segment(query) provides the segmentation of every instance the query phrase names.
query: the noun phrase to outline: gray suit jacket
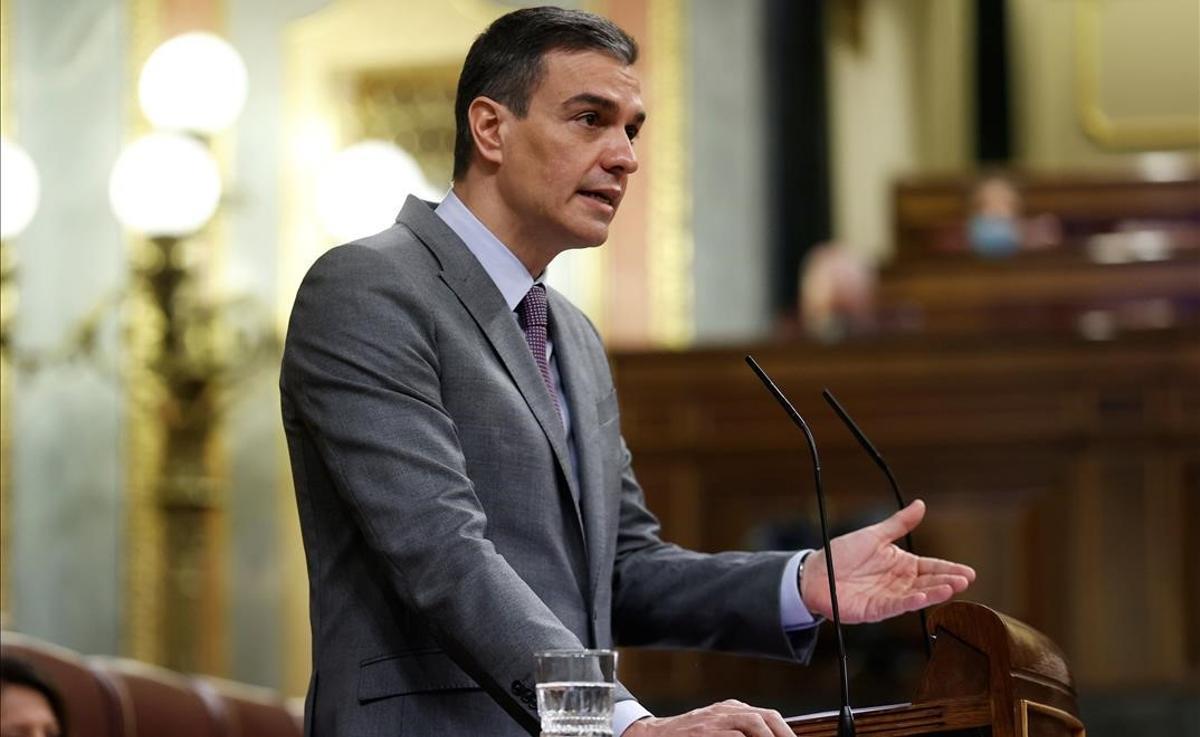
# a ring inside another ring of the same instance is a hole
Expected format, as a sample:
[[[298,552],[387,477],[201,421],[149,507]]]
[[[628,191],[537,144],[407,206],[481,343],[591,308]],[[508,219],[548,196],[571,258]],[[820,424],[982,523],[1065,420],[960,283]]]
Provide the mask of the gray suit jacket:
[[[550,289],[551,334],[573,425],[579,473],[572,472],[565,433],[514,316],[477,259],[425,203],[410,197],[393,228],[328,252],[311,269],[298,292],[288,331],[281,375],[282,406],[309,572],[313,670],[306,705],[306,734],[321,737],[371,735],[518,735],[538,732],[532,652],[550,648],[609,647],[618,644],[700,647],[802,659],[780,629],[777,590],[788,553],[700,555],[660,541],[658,523],[646,508],[619,431],[617,400],[603,347],[590,321],[559,294]]]

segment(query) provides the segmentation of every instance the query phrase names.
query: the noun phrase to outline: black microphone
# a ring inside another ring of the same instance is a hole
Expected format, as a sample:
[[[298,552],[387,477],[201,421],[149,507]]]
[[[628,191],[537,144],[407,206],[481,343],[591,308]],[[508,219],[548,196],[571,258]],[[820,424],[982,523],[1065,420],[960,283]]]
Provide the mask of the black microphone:
[[[868,454],[885,475],[891,487],[899,509],[904,509],[907,505],[893,473],[883,457],[836,399],[827,387],[822,392],[823,397],[850,431],[860,445]],[[926,653],[927,657],[931,657],[933,640],[929,633],[925,609],[920,609],[919,613],[921,628],[924,639]],[[905,547],[909,553],[915,554],[915,550],[910,533],[905,535]]]
[[[820,464],[815,440],[809,428],[801,416],[780,390],[751,356],[747,355],[744,359],[765,386],[804,434],[812,457],[822,536],[825,554],[834,625],[837,637],[841,683],[841,705],[838,724],[838,737],[855,737],[856,733],[849,694],[847,659],[840,618],[832,553],[825,509],[825,501],[821,481]]]

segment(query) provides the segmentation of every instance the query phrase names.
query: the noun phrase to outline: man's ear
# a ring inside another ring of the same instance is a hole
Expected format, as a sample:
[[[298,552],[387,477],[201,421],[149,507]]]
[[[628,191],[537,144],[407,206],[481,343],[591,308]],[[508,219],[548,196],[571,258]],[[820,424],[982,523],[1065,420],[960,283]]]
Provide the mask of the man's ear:
[[[501,165],[503,157],[503,137],[505,122],[511,114],[502,104],[488,97],[481,96],[475,98],[470,104],[468,110],[468,123],[478,154],[484,161],[494,165]]]

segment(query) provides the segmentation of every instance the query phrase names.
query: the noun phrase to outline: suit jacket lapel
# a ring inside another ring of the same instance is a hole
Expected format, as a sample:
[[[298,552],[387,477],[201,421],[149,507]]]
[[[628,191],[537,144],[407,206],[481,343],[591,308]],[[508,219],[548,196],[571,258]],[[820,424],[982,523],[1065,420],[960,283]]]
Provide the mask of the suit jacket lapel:
[[[597,586],[603,574],[602,566],[607,557],[610,537],[607,532],[611,515],[604,491],[605,461],[601,456],[594,437],[598,426],[597,407],[597,389],[592,375],[587,369],[587,357],[584,353],[586,336],[580,335],[563,317],[569,308],[564,297],[549,289],[550,303],[550,331],[564,392],[570,408],[580,488],[580,501],[589,561],[589,591],[593,601]]]
[[[520,327],[491,278],[453,231],[432,210],[430,205],[410,196],[396,221],[405,225],[432,251],[442,265],[440,276],[472,316],[502,361],[549,441],[567,484],[572,504],[579,495],[571,465],[563,425],[546,389]],[[579,520],[581,535],[584,528]],[[577,521],[580,512],[576,506]]]

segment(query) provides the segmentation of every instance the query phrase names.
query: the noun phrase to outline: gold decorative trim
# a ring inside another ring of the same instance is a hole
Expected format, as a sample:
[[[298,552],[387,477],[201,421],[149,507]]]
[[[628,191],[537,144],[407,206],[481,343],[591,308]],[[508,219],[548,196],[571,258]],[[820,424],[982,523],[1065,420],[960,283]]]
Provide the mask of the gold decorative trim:
[[[414,157],[427,181],[440,192],[445,190],[452,177],[455,126],[454,103],[460,64],[456,63],[359,71],[350,76],[352,93],[344,129],[356,140],[367,139],[389,140]]]
[[[694,244],[691,228],[691,190],[687,160],[687,144],[690,139],[686,113],[688,102],[686,97],[687,83],[684,60],[687,53],[685,38],[683,5],[680,0],[650,0],[647,14],[653,112],[653,155],[649,172],[648,281],[652,337],[657,343],[671,347],[681,347],[689,344],[694,334],[693,309],[694,290],[692,276]]]
[[[147,393],[157,393],[161,388],[145,368],[155,330],[151,311],[146,306],[148,295],[133,293],[124,307],[126,343],[124,354],[127,453],[125,563],[126,608],[123,651],[132,658],[153,663],[163,663],[161,602],[164,571],[162,555],[164,536],[155,503],[155,479],[163,448],[161,435],[154,430],[156,423],[146,398]],[[130,139],[149,130],[140,113],[137,94],[140,69],[157,43],[161,24],[159,0],[126,0],[129,35],[126,104]],[[128,250],[133,264],[149,249],[146,240],[129,235]]]
[[[1081,125],[1088,136],[1101,145],[1112,148],[1133,149],[1165,149],[1200,146],[1200,117],[1176,116],[1149,116],[1137,118],[1114,119],[1103,109],[1099,99],[1100,75],[1100,51],[1101,0],[1076,0],[1076,41],[1075,45],[1076,87],[1076,98]]]

